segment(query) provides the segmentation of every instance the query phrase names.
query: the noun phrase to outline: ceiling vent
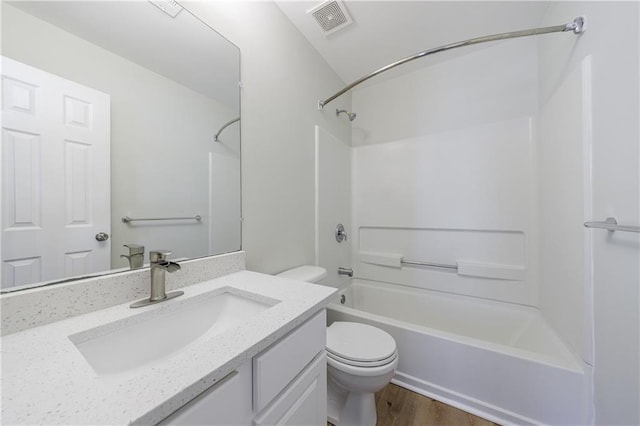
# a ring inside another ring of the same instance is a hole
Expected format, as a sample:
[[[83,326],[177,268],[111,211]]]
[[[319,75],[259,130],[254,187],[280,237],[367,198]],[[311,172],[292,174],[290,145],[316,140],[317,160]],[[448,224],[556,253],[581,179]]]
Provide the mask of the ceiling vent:
[[[353,21],[342,1],[336,0],[328,0],[313,8],[307,11],[307,13],[312,15],[320,26],[324,34],[327,35],[331,34],[351,24]]]
[[[148,1],[157,7],[165,13],[171,17],[174,18],[182,11],[183,7],[174,0],[150,0]]]

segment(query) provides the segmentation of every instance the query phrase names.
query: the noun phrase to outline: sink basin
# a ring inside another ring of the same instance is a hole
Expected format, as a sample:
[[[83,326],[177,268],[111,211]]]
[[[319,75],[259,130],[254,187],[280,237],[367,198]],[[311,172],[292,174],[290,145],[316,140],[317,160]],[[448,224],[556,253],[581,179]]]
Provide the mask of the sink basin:
[[[209,337],[221,333],[280,302],[230,288],[223,289],[166,305],[160,304],[154,309],[144,313],[72,335],[70,339],[96,372],[100,375],[108,375],[121,373],[156,362],[178,352],[205,335]]]

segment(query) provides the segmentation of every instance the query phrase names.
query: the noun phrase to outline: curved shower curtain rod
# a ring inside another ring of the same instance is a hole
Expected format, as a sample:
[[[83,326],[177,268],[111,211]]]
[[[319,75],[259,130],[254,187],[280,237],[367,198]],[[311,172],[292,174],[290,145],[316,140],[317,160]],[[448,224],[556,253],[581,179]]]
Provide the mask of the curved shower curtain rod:
[[[225,128],[234,123],[238,121],[240,121],[240,116],[229,121],[222,126],[217,133],[214,134],[214,140],[215,142],[219,142],[219,140],[218,138],[221,133]]]
[[[572,32],[577,35],[582,34],[585,30],[585,17],[581,16],[576,18],[570,23],[562,25],[510,32],[503,33],[475,38],[457,42],[426,50],[392,63],[383,67],[364,76],[350,84],[327,99],[318,101],[318,109],[322,110],[324,106],[338,97],[367,80],[386,71],[413,60],[437,53],[461,47],[482,43],[521,37],[551,33],[558,32]]]

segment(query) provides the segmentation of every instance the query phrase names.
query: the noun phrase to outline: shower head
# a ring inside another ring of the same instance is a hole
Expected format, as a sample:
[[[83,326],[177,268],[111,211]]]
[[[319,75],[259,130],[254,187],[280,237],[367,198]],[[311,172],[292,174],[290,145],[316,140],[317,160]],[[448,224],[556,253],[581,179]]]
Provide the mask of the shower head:
[[[345,113],[351,122],[355,120],[357,114],[356,113],[352,113],[346,110],[340,110],[336,109],[336,116],[339,116],[340,113]]]

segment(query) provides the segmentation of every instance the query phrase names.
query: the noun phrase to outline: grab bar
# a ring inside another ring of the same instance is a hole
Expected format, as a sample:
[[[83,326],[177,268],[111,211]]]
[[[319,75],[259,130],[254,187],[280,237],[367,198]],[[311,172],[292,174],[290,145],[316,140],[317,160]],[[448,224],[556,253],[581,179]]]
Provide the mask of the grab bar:
[[[462,276],[487,278],[514,281],[521,281],[525,279],[526,275],[526,270],[524,265],[517,265],[486,263],[487,262],[458,261],[454,264],[447,264],[409,260],[405,260],[402,254],[396,253],[364,252],[359,252],[359,258],[361,262],[369,264],[400,269],[405,265],[410,266],[416,266],[442,269],[448,271],[454,272]]]
[[[455,265],[443,264],[436,263],[422,262],[407,260],[402,259],[400,263],[403,264],[417,266],[422,266],[434,268],[438,268],[457,271],[459,266]]]
[[[640,233],[640,226],[623,225],[619,225],[615,217],[606,217],[605,221],[585,222],[584,226],[588,228],[592,228],[605,229],[611,232],[616,231],[620,231]]]
[[[151,221],[174,220],[195,220],[199,222],[200,222],[202,218],[200,215],[197,215],[193,217],[175,217],[153,218],[131,218],[127,216],[122,217],[121,220],[124,223],[129,223],[135,221]]]

